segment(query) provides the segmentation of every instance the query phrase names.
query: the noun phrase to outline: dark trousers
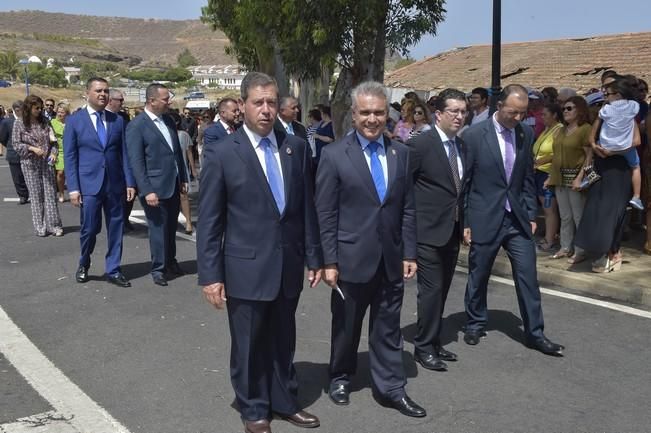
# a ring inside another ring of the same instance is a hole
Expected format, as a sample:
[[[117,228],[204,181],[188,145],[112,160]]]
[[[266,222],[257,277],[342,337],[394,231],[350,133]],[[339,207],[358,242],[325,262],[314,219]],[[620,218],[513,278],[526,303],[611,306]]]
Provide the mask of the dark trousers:
[[[296,373],[293,362],[296,342],[295,315],[299,297],[288,299],[284,297],[281,290],[278,298],[272,301],[252,301],[229,297],[227,304],[231,341],[231,356],[230,361],[231,381],[242,418],[250,421],[271,418],[271,412],[290,415],[299,411],[297,396],[298,388]]]
[[[400,314],[404,291],[404,284],[402,280],[392,282],[387,280],[382,260],[375,275],[369,282],[361,284],[339,281],[339,286],[345,297],[344,301],[334,289],[331,296],[332,328],[331,342],[330,373],[331,382],[341,384],[349,384],[351,375],[355,374],[357,365],[357,355],[362,325],[366,311],[370,305],[369,336],[369,351],[371,378],[374,389],[379,395],[390,400],[397,400],[405,397],[406,378],[402,358],[403,342],[400,325]]]
[[[526,338],[534,341],[543,337],[544,325],[540,291],[537,278],[536,261],[536,248],[533,240],[524,230],[513,215],[505,211],[504,220],[496,237],[492,243],[482,244],[472,242],[469,257],[469,273],[465,296],[465,306],[468,319],[466,329],[479,331],[485,328],[488,320],[487,301],[487,287],[493,264],[500,247],[505,249],[510,260],[520,312]]]
[[[102,210],[106,221],[107,237],[107,252],[105,258],[105,271],[107,275],[113,275],[120,271],[120,266],[123,244],[122,245],[124,227],[123,212],[123,202],[125,193],[106,192],[104,185],[98,195],[83,195],[80,211],[80,239],[81,253],[79,261],[79,266],[90,267],[91,257],[96,244],[96,236],[101,232],[102,224]]]
[[[25,180],[22,170],[20,162],[12,163],[10,161],[9,166],[13,183],[17,194],[19,198],[29,199],[29,194]]]
[[[123,213],[123,219],[125,223],[129,222],[129,218],[132,211],[135,200],[127,201],[125,196],[124,202],[123,205],[124,212]]]
[[[441,347],[440,337],[442,325],[444,308],[457,263],[460,242],[458,222],[447,244],[439,247],[431,245],[419,243],[417,265],[418,265],[417,278],[418,293],[417,298],[417,332],[414,340],[415,350],[417,354],[436,354]]]
[[[151,260],[152,264],[151,271],[151,275],[163,275],[167,267],[176,261],[176,233],[179,211],[180,213],[180,200],[179,187],[178,183],[174,193],[169,199],[159,199],[159,205],[156,207],[149,206],[143,196],[139,199],[144,210],[148,225]]]

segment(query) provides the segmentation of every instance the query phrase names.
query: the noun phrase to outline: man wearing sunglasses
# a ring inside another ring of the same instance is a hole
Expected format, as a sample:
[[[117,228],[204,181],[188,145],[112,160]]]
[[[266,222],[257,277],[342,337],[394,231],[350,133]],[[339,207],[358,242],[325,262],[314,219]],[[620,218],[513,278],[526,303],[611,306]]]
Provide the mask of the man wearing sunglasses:
[[[46,120],[50,121],[56,117],[55,108],[55,102],[53,99],[49,98],[44,101],[44,106],[43,115],[48,119]]]

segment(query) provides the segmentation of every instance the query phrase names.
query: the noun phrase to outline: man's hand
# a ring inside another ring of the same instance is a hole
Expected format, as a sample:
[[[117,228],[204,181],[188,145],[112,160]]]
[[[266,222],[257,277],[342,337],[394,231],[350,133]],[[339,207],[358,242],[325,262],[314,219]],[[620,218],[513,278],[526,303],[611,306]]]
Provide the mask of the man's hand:
[[[321,280],[322,276],[322,270],[320,269],[309,269],[308,272],[308,280],[310,283],[310,288],[314,288]]]
[[[203,292],[204,296],[207,301],[218,309],[223,309],[227,299],[225,289],[224,283],[215,283],[203,287]]]
[[[537,223],[535,221],[531,221],[530,223],[531,225],[531,229],[532,235],[534,235],[537,229]]]
[[[82,203],[81,193],[77,192],[71,192],[69,195],[70,201],[72,205],[76,207],[80,207]]]
[[[416,274],[417,268],[417,264],[415,260],[403,260],[403,274],[404,279],[410,279]]]
[[[180,192],[184,194],[187,194],[189,189],[188,187],[188,183],[184,183],[186,182],[182,183],[181,182],[180,188]]]
[[[469,246],[471,243],[471,229],[469,228],[464,228],[463,233],[463,241],[464,245]]]
[[[325,265],[323,279],[326,284],[333,288],[337,286],[338,280],[338,270],[336,264]]]
[[[128,202],[130,202],[134,200],[136,193],[136,189],[131,187],[127,187],[126,192],[126,198]]]
[[[145,198],[147,204],[152,207],[158,207],[159,203],[159,201],[158,197],[156,193],[153,192],[146,195]]]

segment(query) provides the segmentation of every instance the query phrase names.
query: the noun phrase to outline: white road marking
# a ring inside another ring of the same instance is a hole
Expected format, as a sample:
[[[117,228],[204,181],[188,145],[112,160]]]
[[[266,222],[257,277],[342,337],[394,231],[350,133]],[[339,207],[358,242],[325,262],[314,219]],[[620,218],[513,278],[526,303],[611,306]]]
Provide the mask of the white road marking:
[[[579,295],[572,294],[542,287],[541,286],[540,291],[545,294],[572,300],[605,308],[640,317],[651,319],[651,312],[643,310],[606,301],[599,300]],[[513,280],[497,276],[491,276],[489,280],[514,287]],[[457,271],[467,274],[468,272],[467,268],[458,266]]]
[[[128,429],[122,425],[88,396],[59,370],[27,337],[0,307],[0,351],[27,381],[55,410],[59,414],[75,429],[71,431],[83,433],[130,433]],[[5,430],[11,433],[22,430]],[[61,433],[68,433],[68,430],[61,430]],[[6,424],[0,428],[7,428]],[[48,432],[55,431],[48,428]],[[35,432],[40,430],[28,430]]]
[[[20,199],[16,197],[6,197],[2,199],[4,200],[2,201],[7,202],[19,202]]]

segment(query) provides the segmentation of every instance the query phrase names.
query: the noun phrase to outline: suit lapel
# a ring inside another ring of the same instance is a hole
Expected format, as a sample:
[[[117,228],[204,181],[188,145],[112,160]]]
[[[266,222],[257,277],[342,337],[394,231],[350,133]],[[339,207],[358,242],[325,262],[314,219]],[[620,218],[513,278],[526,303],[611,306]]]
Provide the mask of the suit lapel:
[[[164,148],[168,151],[173,153],[164,136],[160,130],[151,118],[145,113],[143,113],[146,117],[145,122],[146,120],[146,123],[149,127],[159,138],[164,145]],[[166,125],[164,121],[163,123]],[[171,137],[171,132],[170,135]]]
[[[254,148],[243,128],[241,128],[235,132],[235,141],[237,144],[236,151],[239,156],[248,167],[251,174],[253,174],[256,180],[264,191],[268,199],[267,201],[277,214],[279,213],[277,205],[270,187]],[[287,184],[287,179],[285,179],[283,183]],[[287,194],[285,200],[287,204]],[[285,189],[287,192],[287,188],[285,185]],[[282,175],[285,175],[284,170]]]
[[[355,133],[353,133],[348,138],[348,146],[346,150],[346,153],[354,168],[354,170],[360,178],[360,179],[378,203],[380,203],[378,195],[363,151]]]
[[[284,186],[285,196],[285,210],[288,206],[291,192],[290,190],[293,167],[294,154],[296,149],[288,143],[287,136],[286,134],[282,136],[274,130],[276,137],[278,147]]]
[[[387,171],[388,175],[387,184],[387,188],[385,196],[385,202],[388,197],[391,191],[393,185],[396,178],[397,166],[397,153],[394,147],[392,141],[388,137],[384,136],[385,150],[387,165]]]
[[[486,124],[486,131],[485,135],[490,152],[493,156],[498,166],[503,180],[505,184],[507,183],[506,174],[505,172],[503,159],[501,153],[496,129],[494,127],[492,119],[489,118],[489,120]]]
[[[83,118],[83,121],[87,123],[87,125],[92,133],[92,135],[100,149],[103,149],[104,147],[100,141],[99,138],[96,128],[93,123],[93,121],[90,114],[88,110],[84,109],[82,114]]]
[[[437,160],[441,162],[448,175],[450,191],[454,192],[456,195],[456,187],[452,173],[448,155],[446,152],[445,146],[441,139],[441,138],[436,128],[433,128],[425,134],[432,134],[432,139],[434,140],[433,151]],[[455,136],[455,140],[459,141],[459,138]],[[459,146],[457,146],[458,152],[460,152]]]

